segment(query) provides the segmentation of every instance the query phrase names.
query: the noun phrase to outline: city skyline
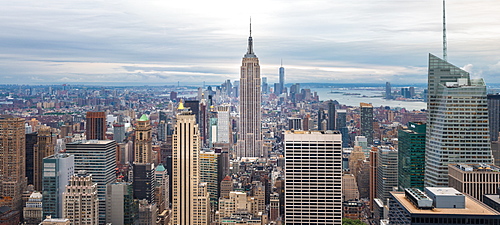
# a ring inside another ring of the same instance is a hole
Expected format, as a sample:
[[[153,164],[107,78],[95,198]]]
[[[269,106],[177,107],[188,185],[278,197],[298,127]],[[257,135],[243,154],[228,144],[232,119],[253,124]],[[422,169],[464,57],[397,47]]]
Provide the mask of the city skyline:
[[[117,3],[103,2],[96,4],[81,2],[44,4],[30,1],[5,3],[2,13],[5,22],[0,23],[1,35],[0,76],[6,84],[36,84],[81,82],[103,84],[114,82],[134,83],[141,82],[155,84],[193,81],[220,82],[227,79],[236,80],[238,76],[239,58],[244,47],[248,18],[252,16],[255,39],[259,46],[263,78],[267,76],[270,83],[278,82],[278,70],[281,58],[287,71],[287,83],[315,81],[337,83],[350,83],[362,80],[366,82],[390,82],[396,84],[403,82],[426,83],[426,53],[441,55],[441,37],[442,1],[426,1],[414,2],[397,1],[315,2],[259,2],[243,8],[229,1],[216,4],[205,2],[179,2],[174,5],[155,1],[144,3],[129,1]],[[496,43],[500,36],[500,32],[494,29],[500,17],[496,12],[500,9],[499,2],[463,0],[447,2],[448,44],[449,61],[470,72],[472,77],[484,77],[487,84],[495,81],[494,76],[500,69],[500,58],[496,53],[500,48]]]

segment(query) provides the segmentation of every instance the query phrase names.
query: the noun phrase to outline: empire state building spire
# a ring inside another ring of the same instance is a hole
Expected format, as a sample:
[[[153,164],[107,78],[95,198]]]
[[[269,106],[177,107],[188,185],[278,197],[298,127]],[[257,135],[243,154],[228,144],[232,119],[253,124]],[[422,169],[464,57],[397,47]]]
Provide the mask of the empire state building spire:
[[[256,56],[253,51],[253,41],[251,33],[252,32],[251,25],[251,17],[250,20],[250,35],[248,39],[248,47],[247,52],[244,57],[245,58],[256,58]]]

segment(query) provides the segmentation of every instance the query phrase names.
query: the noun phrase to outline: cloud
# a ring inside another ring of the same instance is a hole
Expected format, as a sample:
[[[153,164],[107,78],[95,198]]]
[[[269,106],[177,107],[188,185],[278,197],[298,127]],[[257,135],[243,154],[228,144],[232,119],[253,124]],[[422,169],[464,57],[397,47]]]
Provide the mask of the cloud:
[[[263,76],[269,77],[269,82],[276,82],[280,59],[284,59],[287,70],[287,82],[355,82],[360,80],[370,82],[426,82],[427,52],[439,53],[441,49],[441,2],[428,0],[420,1],[331,1],[325,0],[303,1],[274,1],[255,0],[241,8],[241,2],[226,0],[216,2],[187,0],[173,3],[159,0],[139,1],[53,1],[49,3],[31,0],[5,1],[0,9],[0,73],[6,83],[76,82],[149,82],[153,84],[191,80],[219,83],[226,79],[238,79],[241,59],[246,50],[248,31],[248,20],[252,15],[252,21],[255,52],[259,57]],[[493,66],[500,61],[499,50],[500,29],[496,29],[500,20],[500,2],[492,0],[464,0],[447,3],[449,61],[457,65],[473,65],[473,73],[484,75],[486,80],[495,81],[493,74],[498,74],[500,68]]]

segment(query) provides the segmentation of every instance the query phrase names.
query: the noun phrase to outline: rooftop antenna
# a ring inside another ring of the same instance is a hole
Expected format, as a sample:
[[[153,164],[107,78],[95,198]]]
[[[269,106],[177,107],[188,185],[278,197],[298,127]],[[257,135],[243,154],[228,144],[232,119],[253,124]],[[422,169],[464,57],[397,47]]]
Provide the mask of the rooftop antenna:
[[[283,66],[283,62],[281,58],[281,67],[283,67],[282,64]]]
[[[446,26],[446,16],[445,9],[446,3],[445,5],[445,0],[443,0],[443,60],[446,61],[447,61],[447,49]]]
[[[250,19],[250,38],[252,36],[251,33],[252,32],[251,25],[251,16]]]

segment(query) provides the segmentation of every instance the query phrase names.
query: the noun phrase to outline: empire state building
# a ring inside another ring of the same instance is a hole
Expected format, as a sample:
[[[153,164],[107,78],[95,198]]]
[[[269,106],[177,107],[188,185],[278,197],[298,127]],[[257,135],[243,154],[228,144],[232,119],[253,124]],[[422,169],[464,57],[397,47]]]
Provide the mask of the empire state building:
[[[262,145],[261,118],[261,84],[259,60],[253,51],[253,41],[251,35],[251,23],[250,25],[250,35],[248,39],[248,49],[242,60],[240,83],[240,112],[239,135],[237,145],[237,157],[264,157]]]

